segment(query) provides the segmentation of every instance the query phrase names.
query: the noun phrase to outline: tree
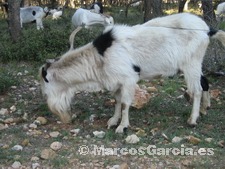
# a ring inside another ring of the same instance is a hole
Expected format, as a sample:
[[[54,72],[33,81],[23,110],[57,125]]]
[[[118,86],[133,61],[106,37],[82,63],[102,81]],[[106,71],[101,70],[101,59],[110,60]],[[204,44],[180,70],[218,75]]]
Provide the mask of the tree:
[[[185,4],[187,1],[188,0],[179,0],[179,5],[178,3],[179,8],[178,6],[178,12],[181,13],[183,12]]]
[[[20,17],[20,6],[21,0],[8,0],[9,8],[9,12],[8,16],[9,22],[9,30],[11,37],[13,41],[13,42],[17,42],[19,39],[21,35]]]
[[[153,18],[160,16],[162,16],[162,0],[145,0],[144,3],[145,10],[144,17],[144,22],[145,22]]]
[[[215,14],[214,12],[212,0],[203,0],[201,1],[202,3],[203,17],[206,22],[211,25],[213,25],[213,23],[215,20]]]

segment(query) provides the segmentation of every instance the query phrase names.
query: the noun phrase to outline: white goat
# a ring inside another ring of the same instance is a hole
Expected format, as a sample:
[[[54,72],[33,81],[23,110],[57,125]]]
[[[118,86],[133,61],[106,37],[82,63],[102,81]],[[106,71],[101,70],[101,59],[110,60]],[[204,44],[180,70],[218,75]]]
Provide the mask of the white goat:
[[[36,21],[37,29],[40,30],[38,29],[42,29],[44,28],[43,25],[42,19],[48,15],[48,9],[47,7],[45,8],[44,9],[38,6],[32,6],[28,7],[20,8],[20,18],[21,28],[23,27],[23,23],[28,23]]]
[[[54,20],[59,19],[62,15],[63,11],[62,13],[62,10],[52,9],[48,12],[52,15],[52,19]]]
[[[216,17],[217,21],[219,21],[223,20],[225,12],[225,2],[218,4],[216,11]]]
[[[98,14],[85,9],[80,8],[76,10],[76,11],[72,17],[72,24],[76,27],[81,26],[85,26],[85,28],[91,28],[89,27],[96,24],[100,24],[105,26],[109,25],[113,25],[114,23],[114,21],[112,17],[111,16],[107,16],[102,14]]]
[[[183,71],[188,90],[193,98],[193,106],[191,115],[187,122],[191,125],[196,125],[197,118],[199,117],[200,107],[201,105],[204,114],[206,109],[210,104],[208,96],[208,84],[207,80],[202,74],[202,61],[210,41],[210,37],[220,40],[225,47],[225,32],[211,30],[202,19],[194,15],[186,13],[182,13],[173,15],[154,19],[142,25],[138,25],[131,27],[123,25],[116,25],[111,27],[107,27],[103,34],[93,41],[80,48],[74,50],[70,50],[58,59],[47,63],[40,68],[41,84],[42,92],[46,97],[48,105],[51,111],[59,116],[63,123],[67,123],[71,122],[71,112],[70,105],[75,92],[85,90],[89,91],[105,89],[113,92],[116,100],[115,111],[114,115],[108,121],[108,128],[117,124],[120,118],[122,117],[121,121],[116,130],[117,133],[122,133],[124,129],[129,126],[129,108],[134,97],[136,83],[141,79],[153,79],[157,77],[170,76],[174,75],[179,71]]]
[[[101,2],[97,2],[93,4],[92,5],[90,9],[92,12],[99,13],[103,14],[103,6]]]

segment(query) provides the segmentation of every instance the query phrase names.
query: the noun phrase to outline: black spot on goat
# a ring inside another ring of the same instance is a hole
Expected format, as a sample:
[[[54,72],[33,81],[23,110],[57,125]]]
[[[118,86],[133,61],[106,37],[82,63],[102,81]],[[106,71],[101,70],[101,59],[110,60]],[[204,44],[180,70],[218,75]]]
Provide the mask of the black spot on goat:
[[[133,65],[133,67],[134,71],[138,73],[140,75],[141,68],[139,66],[135,65]]]
[[[36,11],[32,11],[32,15],[35,16],[36,15]]]
[[[96,39],[93,42],[94,47],[96,47],[98,51],[98,53],[102,55],[103,57],[104,55],[104,53],[107,49],[108,48],[113,44],[111,43],[115,40],[114,39],[112,35],[112,30],[109,31],[101,35]]]
[[[201,76],[201,84],[203,91],[208,91],[209,89],[209,84],[207,78],[203,76]]]

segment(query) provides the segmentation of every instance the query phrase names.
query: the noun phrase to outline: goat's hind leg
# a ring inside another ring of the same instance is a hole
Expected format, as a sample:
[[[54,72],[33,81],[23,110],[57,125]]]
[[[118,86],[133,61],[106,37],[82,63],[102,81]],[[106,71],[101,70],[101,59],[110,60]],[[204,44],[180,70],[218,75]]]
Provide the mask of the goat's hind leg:
[[[187,122],[188,122],[189,125],[193,126],[197,125],[197,122],[196,122],[199,116],[200,108],[202,93],[202,89],[200,80],[201,78],[201,65],[197,66],[195,63],[194,69],[191,64],[183,70],[185,78],[187,85],[188,91],[191,96],[193,96],[193,105],[191,115]]]
[[[201,105],[200,112],[205,115],[207,114],[206,110],[211,106],[210,98],[209,89],[209,84],[207,78],[203,76],[201,76],[201,85],[203,90],[202,95]]]

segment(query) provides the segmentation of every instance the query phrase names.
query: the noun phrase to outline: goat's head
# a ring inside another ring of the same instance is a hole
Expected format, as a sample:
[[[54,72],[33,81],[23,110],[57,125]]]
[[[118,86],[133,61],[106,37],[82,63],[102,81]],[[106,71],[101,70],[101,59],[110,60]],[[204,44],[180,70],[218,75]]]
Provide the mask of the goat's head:
[[[113,17],[108,15],[104,15],[105,17],[105,24],[106,26],[110,25],[114,25],[114,21]]]

